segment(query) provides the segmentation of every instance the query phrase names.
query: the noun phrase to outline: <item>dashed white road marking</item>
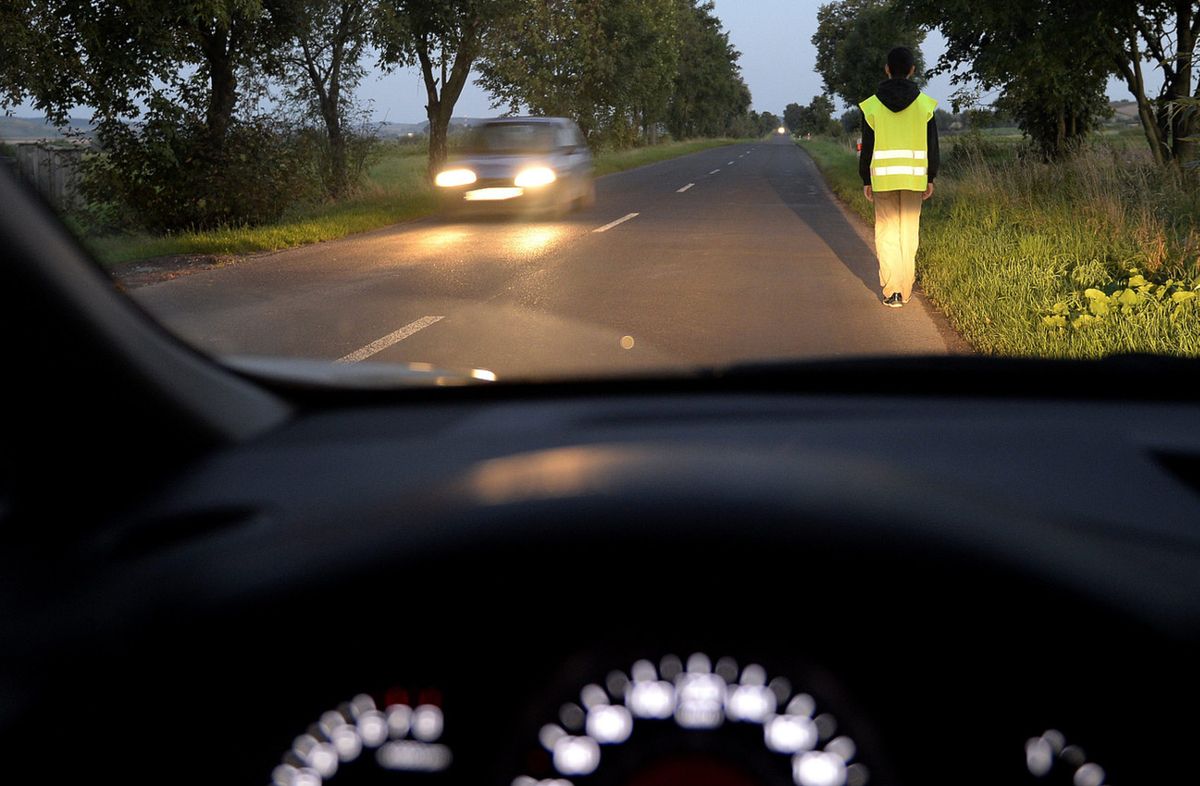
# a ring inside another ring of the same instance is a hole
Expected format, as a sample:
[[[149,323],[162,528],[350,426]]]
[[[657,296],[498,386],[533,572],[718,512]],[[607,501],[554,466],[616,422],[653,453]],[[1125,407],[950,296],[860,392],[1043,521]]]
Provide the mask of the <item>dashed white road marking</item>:
[[[713,175],[718,173],[722,170],[718,169],[715,169],[709,173],[709,175]]]
[[[595,233],[603,233],[640,215],[640,213],[631,213],[619,219],[594,230]]]
[[[678,189],[676,193],[683,193],[689,190],[694,187],[695,183],[690,183],[679,189]]]
[[[444,316],[425,316],[365,346],[358,350],[335,361],[335,363],[346,364],[355,363],[366,359],[428,327],[444,319]]]
[[[735,164],[737,162],[733,161],[730,161],[729,163],[728,161],[726,166],[731,166]]]

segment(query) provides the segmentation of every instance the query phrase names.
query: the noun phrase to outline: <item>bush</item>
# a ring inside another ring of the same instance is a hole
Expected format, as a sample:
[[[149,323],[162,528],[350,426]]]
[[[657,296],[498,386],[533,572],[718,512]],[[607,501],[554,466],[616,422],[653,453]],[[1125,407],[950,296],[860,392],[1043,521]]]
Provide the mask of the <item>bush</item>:
[[[174,231],[260,224],[276,221],[290,204],[316,195],[320,177],[296,130],[269,116],[234,120],[220,141],[213,140],[200,116],[163,100],[152,104],[145,121],[139,124],[107,123],[98,130],[103,154],[87,158],[83,166],[83,195],[108,219],[119,216],[122,220],[152,231]]]

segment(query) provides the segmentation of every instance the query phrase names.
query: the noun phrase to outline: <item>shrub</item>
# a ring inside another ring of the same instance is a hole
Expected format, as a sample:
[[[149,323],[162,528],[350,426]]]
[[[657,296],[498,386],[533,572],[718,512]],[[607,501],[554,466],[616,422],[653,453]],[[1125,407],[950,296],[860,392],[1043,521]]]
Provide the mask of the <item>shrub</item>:
[[[277,220],[289,204],[315,195],[320,176],[294,129],[267,116],[235,119],[220,140],[213,140],[200,115],[161,100],[152,104],[144,122],[137,124],[107,123],[98,131],[103,152],[84,161],[83,194],[108,215],[120,214],[132,223],[152,231],[173,231],[260,224]]]

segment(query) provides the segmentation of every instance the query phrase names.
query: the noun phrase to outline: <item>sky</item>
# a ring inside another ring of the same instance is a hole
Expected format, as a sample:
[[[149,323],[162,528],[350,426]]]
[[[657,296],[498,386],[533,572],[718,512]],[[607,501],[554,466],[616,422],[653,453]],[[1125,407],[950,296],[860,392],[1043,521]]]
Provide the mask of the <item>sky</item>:
[[[788,103],[806,104],[823,91],[821,80],[815,69],[816,51],[810,40],[816,28],[816,13],[823,0],[715,0],[716,10],[735,47],[743,54],[740,61],[744,78],[751,89],[754,110],[780,114]],[[400,123],[419,123],[425,120],[425,93],[419,73],[416,69],[402,69],[391,73],[368,76],[358,90],[360,97],[370,103],[374,119]],[[483,117],[499,114],[484,91],[469,82],[456,106],[455,115],[461,117]],[[948,108],[953,89],[947,76],[936,76],[924,89]],[[933,65],[945,50],[944,39],[934,30],[929,34],[923,47],[926,63]],[[1122,83],[1115,80],[1110,82],[1109,95],[1116,101],[1130,98]],[[30,105],[16,108],[15,114],[25,116],[37,114]],[[86,118],[90,113],[82,109],[72,115]],[[374,71],[374,62],[368,64],[368,71]]]

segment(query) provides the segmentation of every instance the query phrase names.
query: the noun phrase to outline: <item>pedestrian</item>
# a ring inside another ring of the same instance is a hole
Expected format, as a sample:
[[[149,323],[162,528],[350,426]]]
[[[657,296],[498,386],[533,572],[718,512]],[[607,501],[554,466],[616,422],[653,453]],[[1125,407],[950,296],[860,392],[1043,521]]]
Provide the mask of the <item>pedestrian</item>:
[[[922,202],[933,196],[933,182],[939,167],[938,135],[934,113],[937,101],[922,92],[911,79],[915,72],[915,62],[911,49],[898,46],[889,52],[884,70],[888,78],[881,83],[875,95],[860,104],[864,117],[859,167],[865,198],[874,204],[876,249],[884,304],[897,309],[909,301],[915,280],[915,258],[919,240],[919,225]]]

